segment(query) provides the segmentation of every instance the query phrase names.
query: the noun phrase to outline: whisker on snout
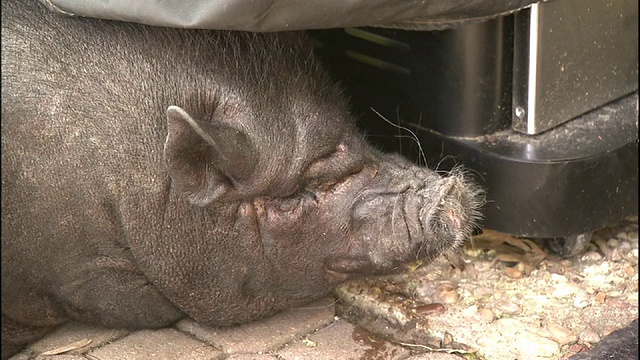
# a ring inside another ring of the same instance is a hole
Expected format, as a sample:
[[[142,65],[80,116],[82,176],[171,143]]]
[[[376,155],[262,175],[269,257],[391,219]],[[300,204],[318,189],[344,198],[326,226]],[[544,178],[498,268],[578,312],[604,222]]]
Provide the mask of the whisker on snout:
[[[389,120],[373,108],[370,108],[376,115],[389,124],[398,129],[408,132],[412,136],[405,136],[411,138],[415,142],[418,147],[419,151],[419,155],[425,166],[427,165],[426,157],[418,137],[413,131],[408,128],[394,123]]]

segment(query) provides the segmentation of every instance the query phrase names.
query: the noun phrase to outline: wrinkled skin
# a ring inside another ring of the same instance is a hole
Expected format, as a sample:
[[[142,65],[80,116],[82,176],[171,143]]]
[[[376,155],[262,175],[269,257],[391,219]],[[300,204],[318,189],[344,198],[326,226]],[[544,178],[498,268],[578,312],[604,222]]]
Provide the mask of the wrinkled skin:
[[[370,147],[356,130],[339,87],[331,82],[312,57],[312,49],[300,34],[258,34],[167,29],[89,19],[59,17],[45,11],[39,4],[2,0],[2,342],[4,358],[70,318],[115,327],[163,327],[185,316],[215,327],[251,321],[325,295],[337,284],[354,277],[395,272],[402,263],[420,258],[432,258],[467,239],[478,207],[477,191],[456,174],[443,178],[430,170],[414,166],[399,156],[382,154]]]

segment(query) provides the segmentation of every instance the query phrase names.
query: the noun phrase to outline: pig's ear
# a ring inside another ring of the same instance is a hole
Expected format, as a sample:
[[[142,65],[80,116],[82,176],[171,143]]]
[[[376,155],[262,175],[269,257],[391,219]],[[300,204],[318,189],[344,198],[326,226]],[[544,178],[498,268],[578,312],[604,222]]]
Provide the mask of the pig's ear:
[[[196,121],[182,108],[175,106],[170,106],[167,110],[167,117],[168,133],[164,149],[164,157],[169,173],[178,189],[187,195],[192,204],[198,206],[206,206],[215,201],[223,199],[233,195],[235,185],[250,177],[254,169],[257,159],[255,148],[245,133],[226,124],[220,122],[214,117],[211,123],[207,123]]]

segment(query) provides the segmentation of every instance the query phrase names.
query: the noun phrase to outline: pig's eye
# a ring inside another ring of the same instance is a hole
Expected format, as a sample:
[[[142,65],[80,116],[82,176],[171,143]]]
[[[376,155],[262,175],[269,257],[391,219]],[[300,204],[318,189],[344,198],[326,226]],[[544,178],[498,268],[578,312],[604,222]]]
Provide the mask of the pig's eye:
[[[301,195],[303,198],[307,198],[314,201],[314,202],[318,202],[318,197],[316,191],[309,189],[303,189]]]
[[[301,200],[302,199],[297,196],[292,196],[292,197],[280,199],[277,204],[277,209],[282,212],[290,212],[297,208],[300,204]]]
[[[306,189],[302,189],[297,193],[289,197],[285,198],[279,199],[277,203],[277,209],[282,212],[291,212],[299,208],[304,206],[305,204],[309,204],[314,203],[318,201],[317,195],[313,191]]]
[[[318,186],[318,189],[322,191],[327,191],[333,188],[336,184],[335,180],[330,182],[327,182],[323,183]]]

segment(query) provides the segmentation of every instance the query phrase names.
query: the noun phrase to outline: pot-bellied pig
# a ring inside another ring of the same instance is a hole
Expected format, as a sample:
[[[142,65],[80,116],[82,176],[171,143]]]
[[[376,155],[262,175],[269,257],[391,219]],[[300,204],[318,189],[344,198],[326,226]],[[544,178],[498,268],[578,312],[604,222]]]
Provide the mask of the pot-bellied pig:
[[[346,97],[314,58],[311,43],[298,33],[255,33],[176,29],[93,19],[58,16],[35,1],[2,0],[2,344],[5,357],[69,319],[117,327],[163,327],[185,316],[205,325],[222,326],[248,322],[325,295],[338,284],[354,277],[392,273],[409,260],[430,259],[468,239],[481,202],[479,192],[457,171],[445,177],[402,158],[375,150],[356,129]]]

